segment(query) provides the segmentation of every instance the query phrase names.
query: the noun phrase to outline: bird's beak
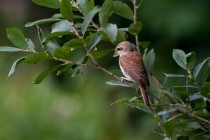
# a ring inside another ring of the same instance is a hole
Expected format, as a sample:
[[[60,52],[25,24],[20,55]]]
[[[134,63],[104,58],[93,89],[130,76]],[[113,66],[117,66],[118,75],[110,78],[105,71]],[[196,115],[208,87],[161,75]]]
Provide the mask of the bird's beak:
[[[113,56],[114,57],[115,57],[119,56],[118,51],[115,50],[115,52]]]

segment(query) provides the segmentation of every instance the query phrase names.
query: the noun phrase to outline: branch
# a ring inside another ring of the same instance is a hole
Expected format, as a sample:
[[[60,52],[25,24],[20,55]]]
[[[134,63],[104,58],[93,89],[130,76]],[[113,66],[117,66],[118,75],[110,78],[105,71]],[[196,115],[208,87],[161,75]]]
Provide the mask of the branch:
[[[133,19],[134,25],[137,21],[137,8],[138,8],[136,4],[137,4],[137,1],[135,0],[133,0],[133,4],[134,8],[133,7],[134,14]],[[140,49],[139,46],[139,40],[138,42],[139,38],[138,40],[138,34],[136,34],[135,37],[136,43],[136,47],[139,54],[141,55]]]
[[[100,65],[98,63],[93,56],[91,52],[85,43],[83,43],[85,49],[93,62],[96,66]],[[74,25],[74,23],[72,22],[70,22],[71,25],[73,30],[78,38],[80,39],[84,39],[83,38],[79,33]]]

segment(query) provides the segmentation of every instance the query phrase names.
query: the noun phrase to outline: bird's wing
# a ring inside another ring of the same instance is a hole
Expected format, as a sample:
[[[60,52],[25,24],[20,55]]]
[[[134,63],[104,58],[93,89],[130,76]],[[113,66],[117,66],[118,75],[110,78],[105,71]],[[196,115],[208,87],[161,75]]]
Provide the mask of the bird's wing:
[[[129,53],[120,57],[120,64],[121,66],[124,70],[133,80],[134,81],[144,88],[145,88],[148,83],[149,85],[148,80],[147,73],[144,66],[143,61],[139,55],[138,53]]]

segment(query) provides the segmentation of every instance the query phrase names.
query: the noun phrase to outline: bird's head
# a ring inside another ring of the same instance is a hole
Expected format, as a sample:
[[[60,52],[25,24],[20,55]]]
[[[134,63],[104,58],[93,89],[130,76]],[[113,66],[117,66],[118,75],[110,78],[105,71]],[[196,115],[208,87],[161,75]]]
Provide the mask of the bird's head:
[[[114,55],[112,56],[114,57],[123,55],[130,52],[135,51],[135,49],[133,45],[129,42],[128,41],[124,41],[120,43],[116,46]]]

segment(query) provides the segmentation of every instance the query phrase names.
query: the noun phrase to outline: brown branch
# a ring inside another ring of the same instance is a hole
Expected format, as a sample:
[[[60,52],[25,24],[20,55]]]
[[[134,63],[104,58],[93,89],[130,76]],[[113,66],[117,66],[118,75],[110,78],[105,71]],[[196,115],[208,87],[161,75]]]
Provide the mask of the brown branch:
[[[88,54],[91,59],[96,66],[100,65],[98,63],[93,56],[90,50],[85,43],[83,43],[84,47]],[[84,39],[83,38],[79,33],[74,25],[74,23],[72,22],[70,22],[71,25],[73,30],[78,38],[80,39]]]
[[[136,24],[137,20],[137,7],[138,9],[137,5],[137,1],[135,0],[133,0],[133,7],[134,5],[133,10],[134,14],[133,19],[134,24]],[[135,35],[136,47],[138,52],[141,56],[140,48],[139,47],[139,43],[138,34]]]
[[[187,111],[183,110],[185,109],[180,109],[177,105],[171,104],[162,100],[162,99],[150,93],[148,93],[150,97],[151,97],[159,102],[160,102],[172,108],[174,108],[178,111],[189,116],[190,117],[195,120],[197,120],[202,123],[205,124],[206,124],[210,125],[210,121],[207,120],[203,118],[193,114],[191,112]]]

